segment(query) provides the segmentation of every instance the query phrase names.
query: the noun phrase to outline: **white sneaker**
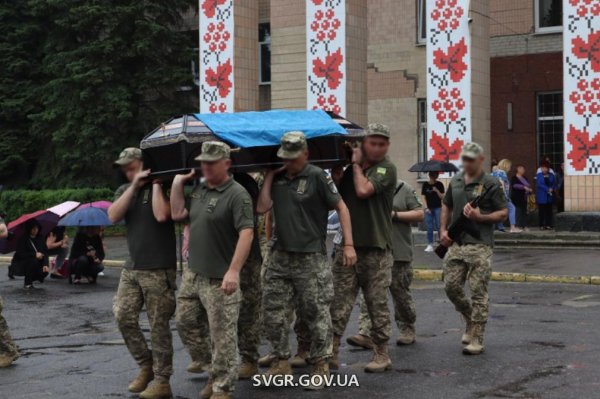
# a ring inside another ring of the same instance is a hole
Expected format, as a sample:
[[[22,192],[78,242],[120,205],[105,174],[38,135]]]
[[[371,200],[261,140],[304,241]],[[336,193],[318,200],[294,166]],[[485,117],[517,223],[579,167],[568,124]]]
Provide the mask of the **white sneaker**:
[[[100,272],[96,275],[99,276],[105,276],[104,272]]]
[[[424,252],[434,252],[434,249],[432,245],[430,244],[425,248]]]

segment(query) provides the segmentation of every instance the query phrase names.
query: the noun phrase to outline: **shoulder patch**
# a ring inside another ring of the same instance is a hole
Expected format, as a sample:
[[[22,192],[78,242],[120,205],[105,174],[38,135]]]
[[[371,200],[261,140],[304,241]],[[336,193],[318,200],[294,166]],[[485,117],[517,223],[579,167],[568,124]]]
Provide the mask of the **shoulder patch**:
[[[422,201],[421,200],[419,195],[417,195],[416,189],[415,191],[413,188],[412,193],[418,205],[422,207],[423,205]]]
[[[336,184],[330,179],[328,183],[329,190],[334,194],[338,194],[338,190]]]

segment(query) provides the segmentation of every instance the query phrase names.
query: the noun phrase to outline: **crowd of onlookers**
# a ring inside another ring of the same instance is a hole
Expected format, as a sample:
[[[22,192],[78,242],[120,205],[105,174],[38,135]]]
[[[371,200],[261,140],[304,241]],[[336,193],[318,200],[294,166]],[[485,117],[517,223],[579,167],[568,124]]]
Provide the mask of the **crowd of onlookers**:
[[[552,230],[554,226],[554,206],[558,212],[564,212],[564,182],[563,165],[556,171],[552,169],[549,159],[545,158],[540,164],[532,180],[528,180],[525,167],[521,164],[514,166],[508,158],[497,161],[493,160],[491,174],[498,179],[507,200],[509,213],[508,221],[510,233],[519,233],[529,231],[530,215],[537,213],[540,230]],[[423,182],[421,194],[426,202],[425,220],[428,244],[425,250],[427,252],[433,252],[434,234],[439,231],[440,223],[441,205],[445,190],[444,184],[439,179],[439,172],[429,172],[427,181]],[[506,227],[504,223],[497,224],[497,230],[504,231]]]
[[[103,232],[101,227],[92,226],[79,228],[74,239],[69,252],[69,239],[64,227],[58,226],[45,236],[41,234],[41,225],[37,220],[32,219],[25,223],[25,233],[20,237],[8,271],[9,278],[13,279],[17,276],[24,276],[24,288],[29,289],[34,288],[33,282],[43,283],[47,277],[54,279],[68,279],[70,284],[80,284],[84,278],[91,284],[95,284],[98,276],[104,269],[102,262],[105,256],[105,249],[102,238]],[[50,262],[50,256],[55,256],[54,262]]]

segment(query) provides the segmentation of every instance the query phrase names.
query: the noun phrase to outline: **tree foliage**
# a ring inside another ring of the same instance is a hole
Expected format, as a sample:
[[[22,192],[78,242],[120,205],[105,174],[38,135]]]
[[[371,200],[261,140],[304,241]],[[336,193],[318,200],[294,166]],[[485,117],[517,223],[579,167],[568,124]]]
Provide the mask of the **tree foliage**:
[[[182,29],[182,14],[196,3],[188,0],[16,0],[3,2],[0,6],[0,49],[11,56],[2,68],[0,125],[1,143],[0,179],[18,185],[19,181],[5,180],[17,174],[12,171],[22,170],[29,187],[100,187],[108,185],[112,180],[111,163],[122,147],[136,145],[143,136],[171,115],[195,110],[190,95],[178,93],[177,89],[191,81],[189,62],[192,58],[194,44]]]

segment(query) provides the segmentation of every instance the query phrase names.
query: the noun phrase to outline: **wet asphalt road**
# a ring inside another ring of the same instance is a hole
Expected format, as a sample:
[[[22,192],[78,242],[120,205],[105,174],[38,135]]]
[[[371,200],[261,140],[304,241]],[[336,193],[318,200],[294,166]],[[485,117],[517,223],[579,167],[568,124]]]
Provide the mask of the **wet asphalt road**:
[[[249,381],[238,382],[235,398],[558,398],[595,398],[600,396],[600,341],[600,290],[599,286],[492,283],[490,293],[492,306],[484,356],[466,357],[461,354],[461,321],[445,297],[441,284],[417,283],[414,288],[418,317],[418,342],[414,346],[399,348],[390,342],[390,351],[394,364],[394,371],[378,375],[366,374],[361,370],[370,358],[370,352],[351,349],[344,343],[341,352],[343,364],[340,375],[355,375],[361,387],[333,388],[317,393],[308,393],[299,388],[254,388]],[[5,302],[4,314],[23,355],[12,368],[0,370],[0,398],[135,398],[126,391],[127,383],[135,374],[136,368],[121,340],[112,317],[111,305],[118,279],[119,269],[109,269],[97,286],[70,286],[63,281],[49,281],[36,291],[24,292],[21,280],[9,281],[5,276],[5,268],[0,268],[0,292]],[[175,338],[175,371],[172,384],[176,398],[197,398],[207,376],[186,374],[185,367],[189,359],[173,327]],[[357,327],[356,309],[347,333],[354,333]],[[148,330],[144,314],[142,324]],[[263,343],[262,354],[268,350]]]

